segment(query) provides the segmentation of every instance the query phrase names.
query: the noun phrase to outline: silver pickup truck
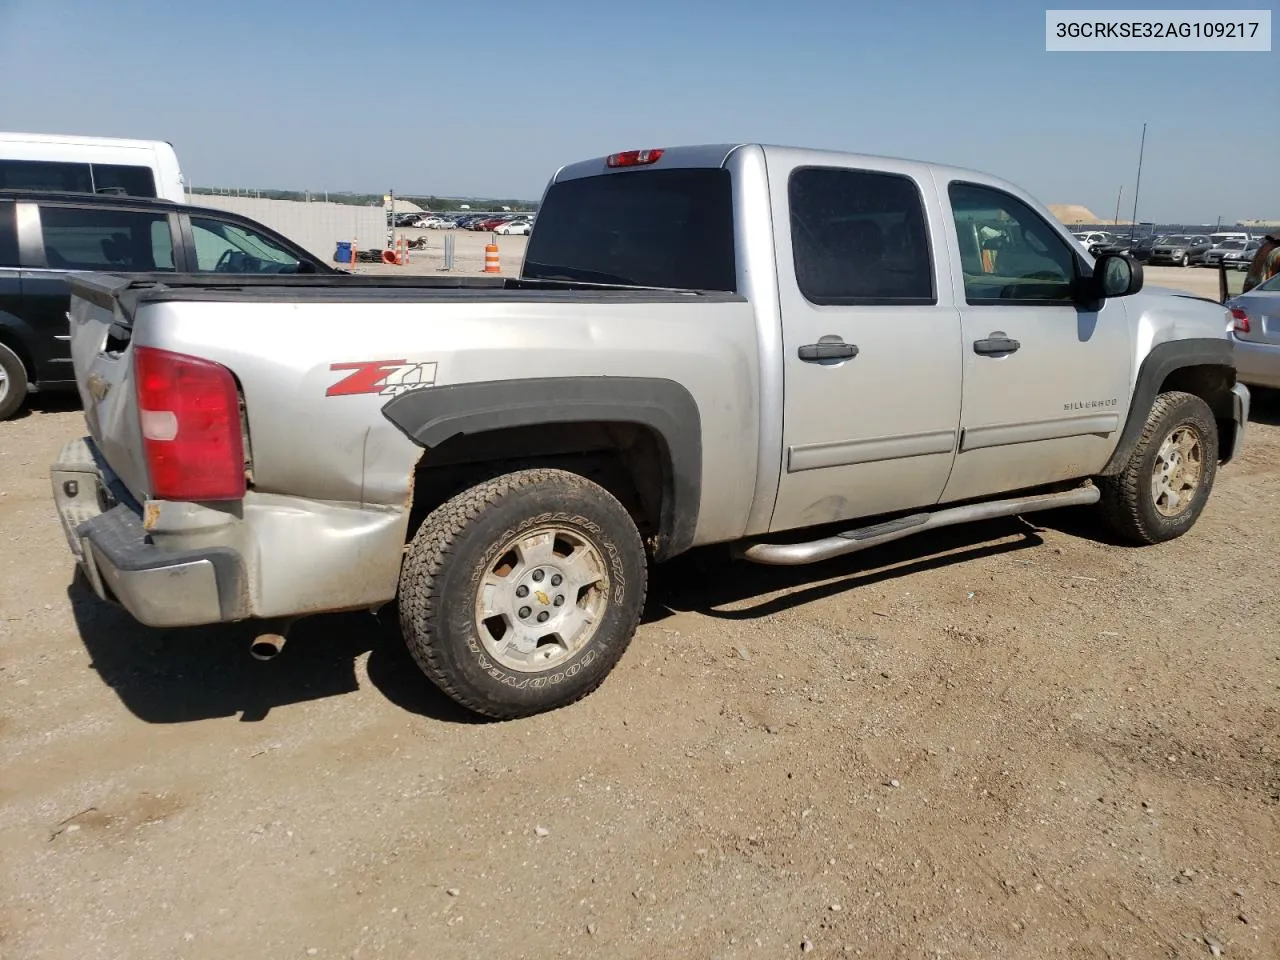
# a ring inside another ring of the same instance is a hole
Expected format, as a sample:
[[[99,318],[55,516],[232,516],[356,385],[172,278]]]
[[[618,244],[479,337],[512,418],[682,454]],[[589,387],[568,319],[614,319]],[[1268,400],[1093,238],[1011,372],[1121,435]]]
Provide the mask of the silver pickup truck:
[[[1187,532],[1203,509],[1218,468],[1241,448],[1250,394],[1237,383],[1223,306],[1174,291],[1143,291],[1142,269],[1125,256],[1089,257],[1041,205],[1013,185],[979,173],[901,160],[754,144],[631,151],[562,167],[547,187],[519,278],[84,277],[73,283],[72,356],[91,436],[68,445],[52,469],[53,490],[72,549],[94,590],[152,626],[179,626],[256,618],[276,642],[294,617],[397,603],[405,639],[426,675],[467,708],[504,719],[564,705],[593,691],[623,654],[642,614],[649,566],[703,544],[732,542],[746,561],[794,565],[831,558],[947,524],[1092,503],[1120,537],[1152,544]]]

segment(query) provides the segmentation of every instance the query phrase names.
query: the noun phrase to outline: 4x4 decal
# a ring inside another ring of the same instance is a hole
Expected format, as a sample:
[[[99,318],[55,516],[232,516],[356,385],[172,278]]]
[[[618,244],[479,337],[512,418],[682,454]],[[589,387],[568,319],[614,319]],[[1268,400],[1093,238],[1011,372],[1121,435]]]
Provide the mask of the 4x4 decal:
[[[434,385],[437,366],[436,362],[410,362],[402,359],[388,360],[334,363],[330,365],[330,371],[351,371],[326,390],[325,397],[371,394],[385,396],[394,396],[409,390]]]

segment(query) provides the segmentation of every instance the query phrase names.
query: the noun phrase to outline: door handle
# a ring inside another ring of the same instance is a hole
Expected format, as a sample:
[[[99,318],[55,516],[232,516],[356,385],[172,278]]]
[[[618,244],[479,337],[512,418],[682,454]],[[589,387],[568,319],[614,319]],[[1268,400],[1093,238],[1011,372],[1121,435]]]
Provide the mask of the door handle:
[[[859,349],[856,345],[846,343],[838,339],[828,340],[824,339],[818,343],[799,346],[798,351],[798,358],[806,362],[819,362],[827,360],[839,360],[852,359],[858,355]]]
[[[1010,338],[1002,331],[995,331],[988,338],[976,340],[973,345],[975,353],[982,355],[995,356],[1001,356],[1013,353],[1020,349],[1021,344],[1018,340]]]

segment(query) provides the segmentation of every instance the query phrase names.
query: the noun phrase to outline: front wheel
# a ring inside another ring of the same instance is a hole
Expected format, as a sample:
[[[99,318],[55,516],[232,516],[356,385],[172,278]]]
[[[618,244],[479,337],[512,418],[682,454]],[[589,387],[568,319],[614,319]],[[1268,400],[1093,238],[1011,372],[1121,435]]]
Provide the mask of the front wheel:
[[[1119,475],[1099,479],[1103,516],[1113,531],[1128,542],[1151,545],[1178,537],[1194,526],[1207,501],[1215,479],[1218,457],[1218,430],[1212,411],[1201,397],[1175,390],[1156,397],[1138,441]]]
[[[1190,263],[1190,259],[1187,254],[1183,254],[1179,261],[1179,265],[1184,268],[1189,267]]]
[[[424,673],[447,695],[472,711],[497,719],[521,717],[570,704],[595,690],[621,658],[637,627],[647,588],[646,555],[637,529],[626,509],[607,490],[575,474],[551,468],[511,472],[468,489],[432,511],[414,536],[402,568],[399,587],[401,625],[408,647]]]

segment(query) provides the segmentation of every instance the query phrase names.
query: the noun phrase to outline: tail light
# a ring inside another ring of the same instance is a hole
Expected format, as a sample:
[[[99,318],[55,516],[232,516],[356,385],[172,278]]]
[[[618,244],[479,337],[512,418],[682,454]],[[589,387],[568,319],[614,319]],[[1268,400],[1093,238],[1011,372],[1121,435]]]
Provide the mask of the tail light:
[[[1241,308],[1233,308],[1229,311],[1233,319],[1233,330],[1238,333],[1249,333],[1251,330],[1249,315]]]
[[[607,159],[607,166],[611,168],[627,167],[652,164],[658,161],[664,153],[664,149],[650,149],[646,150],[639,150],[625,151],[609,155]]]
[[[140,424],[151,485],[151,494],[154,499],[188,501],[241,500],[246,490],[238,389],[230,370],[212,361],[139,345],[133,351]]]

